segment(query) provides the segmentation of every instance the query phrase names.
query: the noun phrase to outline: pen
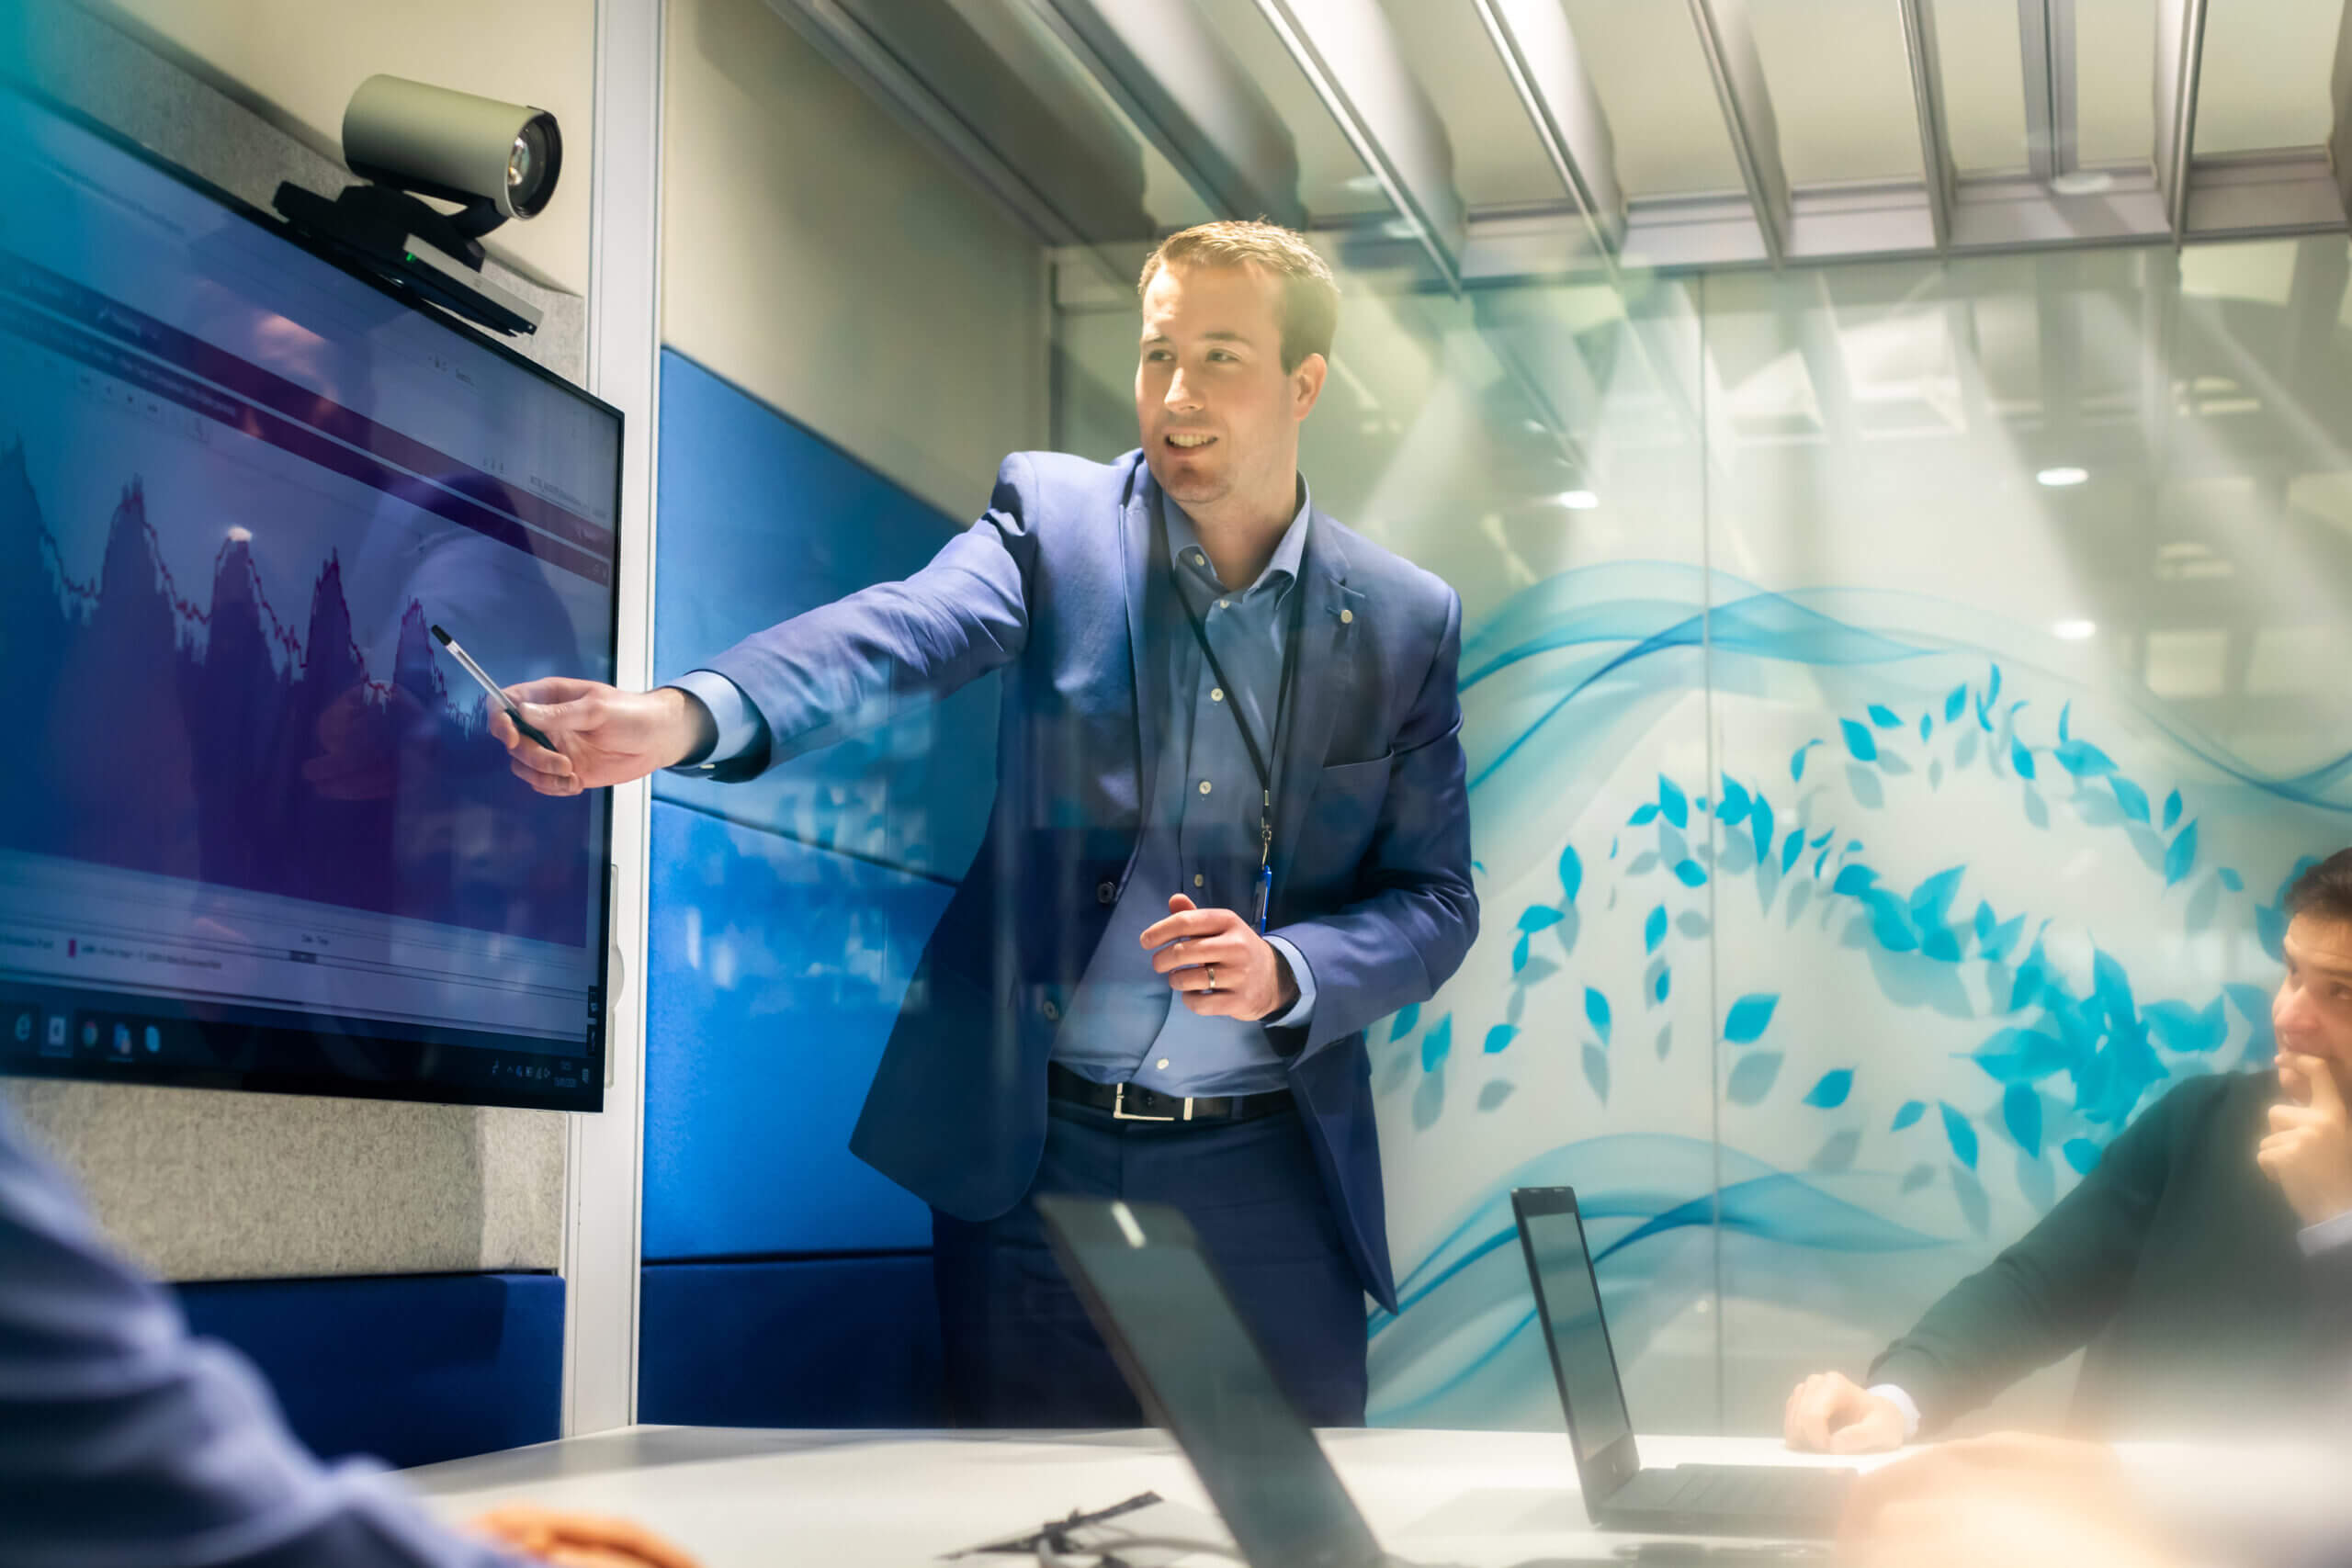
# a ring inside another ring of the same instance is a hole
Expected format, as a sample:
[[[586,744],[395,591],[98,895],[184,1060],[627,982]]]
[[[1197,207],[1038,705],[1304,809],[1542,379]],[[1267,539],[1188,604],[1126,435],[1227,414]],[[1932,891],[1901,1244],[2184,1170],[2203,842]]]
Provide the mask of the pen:
[[[437,623],[428,627],[434,637],[510,717],[521,734],[545,750],[554,751],[558,750],[546,736],[525,719],[521,708]]]

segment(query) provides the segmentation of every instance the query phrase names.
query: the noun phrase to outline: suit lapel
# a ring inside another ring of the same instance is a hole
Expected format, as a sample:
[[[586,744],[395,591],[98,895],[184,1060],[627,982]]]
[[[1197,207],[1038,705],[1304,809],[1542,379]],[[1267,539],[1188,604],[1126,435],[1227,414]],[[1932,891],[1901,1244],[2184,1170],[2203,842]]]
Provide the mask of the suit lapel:
[[[1137,738],[1137,807],[1148,814],[1163,742],[1161,716],[1166,713],[1164,660],[1153,658],[1148,630],[1155,565],[1164,559],[1165,537],[1153,513],[1153,486],[1140,457],[1133,468],[1123,510],[1121,532],[1125,593]]]
[[[1318,511],[1312,513],[1300,575],[1304,593],[1294,712],[1285,724],[1281,744],[1272,864],[1275,897],[1280,897],[1308,813],[1336,717],[1356,685],[1352,678],[1355,633],[1366,603],[1364,594],[1347,585],[1347,560],[1332,525]]]

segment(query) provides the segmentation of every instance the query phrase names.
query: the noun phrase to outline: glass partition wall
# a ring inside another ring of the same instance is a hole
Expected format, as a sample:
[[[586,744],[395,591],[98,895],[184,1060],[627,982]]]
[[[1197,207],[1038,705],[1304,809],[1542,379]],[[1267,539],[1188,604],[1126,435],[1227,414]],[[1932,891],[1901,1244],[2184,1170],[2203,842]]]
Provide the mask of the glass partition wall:
[[[1461,680],[1484,934],[1446,988],[1372,1036],[1402,1314],[1371,1316],[1374,1420],[1439,1427],[1559,1424],[1510,1224],[1510,1188],[1565,1182],[1580,1192],[1635,1423],[1646,1431],[1767,1430],[1804,1372],[1862,1369],[1930,1300],[2048,1211],[2124,1124],[2181,1077],[2266,1063],[2284,885],[2302,860],[2352,841],[2352,457],[2347,246],[2338,238],[1475,288],[1460,298],[1349,269],[1334,375],[1306,432],[1302,466],[1322,510],[1449,581],[1464,603]],[[1134,304],[1098,278],[1063,290],[1056,327],[1057,445],[1102,458],[1133,446]],[[1995,1419],[2055,1415],[2070,1383],[2064,1365],[2013,1392]]]

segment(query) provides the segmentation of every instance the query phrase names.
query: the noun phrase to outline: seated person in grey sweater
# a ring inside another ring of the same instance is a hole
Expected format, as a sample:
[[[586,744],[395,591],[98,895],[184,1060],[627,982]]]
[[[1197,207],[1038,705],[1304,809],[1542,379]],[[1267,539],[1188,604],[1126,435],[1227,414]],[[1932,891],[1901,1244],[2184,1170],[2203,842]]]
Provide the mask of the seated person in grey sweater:
[[[2284,974],[2271,1009],[2278,1055],[2276,1072],[2217,1074],[2178,1083],[2111,1143],[2098,1166],[2025,1236],[1950,1292],[1879,1357],[1860,1383],[1835,1371],[1816,1373],[1796,1386],[1784,1406],[1784,1438],[1792,1449],[1851,1453],[1890,1450],[1984,1405],[2025,1374],[2087,1346],[2068,1425],[2084,1437],[2181,1437],[2290,1428],[2352,1410],[2352,849],[2313,865],[2289,889]]]

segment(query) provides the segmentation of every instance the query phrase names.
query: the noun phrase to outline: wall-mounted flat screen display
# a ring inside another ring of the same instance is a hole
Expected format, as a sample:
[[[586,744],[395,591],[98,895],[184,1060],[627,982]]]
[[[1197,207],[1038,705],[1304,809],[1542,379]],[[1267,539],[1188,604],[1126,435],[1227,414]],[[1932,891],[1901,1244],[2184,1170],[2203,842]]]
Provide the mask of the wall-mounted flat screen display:
[[[263,216],[54,106],[0,92],[0,1072],[587,1110],[601,1106],[608,886],[608,797],[542,798],[517,782],[486,728],[485,698],[427,630],[441,624],[500,682],[613,670],[620,414],[512,352],[329,265]]]

